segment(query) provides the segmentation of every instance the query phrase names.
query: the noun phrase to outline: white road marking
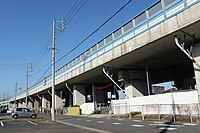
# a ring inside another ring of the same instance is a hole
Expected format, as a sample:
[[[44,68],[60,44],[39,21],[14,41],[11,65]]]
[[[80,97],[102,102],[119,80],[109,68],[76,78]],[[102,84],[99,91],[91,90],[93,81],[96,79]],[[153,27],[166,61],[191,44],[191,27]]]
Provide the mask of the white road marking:
[[[141,122],[141,120],[132,120],[135,122]]]
[[[174,130],[178,128],[166,127],[162,127],[158,129],[163,130]]]
[[[156,121],[153,123],[160,124],[164,124],[166,122],[162,122]]]
[[[80,119],[76,119],[80,121],[82,120]]]
[[[99,123],[104,123],[104,121],[96,121]]]
[[[170,127],[178,127],[176,128],[184,127],[184,125],[178,125],[168,124],[156,123],[158,124],[154,123],[156,124],[150,124],[148,125],[157,126]]]
[[[114,125],[120,125],[122,123],[111,123]]]
[[[185,123],[182,125],[189,126],[194,126],[199,124],[191,123]]]
[[[170,124],[158,123],[153,123],[155,124],[150,124],[148,125],[155,126],[168,126]]]
[[[86,127],[82,126],[69,123],[65,122],[64,122],[57,120],[57,122],[67,125],[79,128],[91,131],[95,132],[104,133],[112,133],[112,132],[98,129],[94,128]]]
[[[85,120],[89,122],[92,120]]]
[[[137,127],[143,127],[145,125],[132,125],[130,126]]]
[[[34,125],[39,125],[35,123],[30,121],[26,121]]]
[[[2,121],[0,122],[2,127],[4,126],[3,122]]]

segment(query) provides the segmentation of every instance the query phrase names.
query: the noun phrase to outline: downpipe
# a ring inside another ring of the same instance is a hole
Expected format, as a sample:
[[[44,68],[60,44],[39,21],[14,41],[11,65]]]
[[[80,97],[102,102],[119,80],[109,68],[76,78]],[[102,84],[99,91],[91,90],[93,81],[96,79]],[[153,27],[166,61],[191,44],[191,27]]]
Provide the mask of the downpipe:
[[[200,66],[190,54],[180,45],[182,44],[179,44],[178,39],[179,38],[175,37],[175,43],[180,50],[191,60],[192,60],[193,63],[196,64],[197,67],[200,68]]]
[[[115,85],[125,94],[126,98],[127,96],[124,91],[112,78],[105,70],[105,68],[103,68],[103,72]]]

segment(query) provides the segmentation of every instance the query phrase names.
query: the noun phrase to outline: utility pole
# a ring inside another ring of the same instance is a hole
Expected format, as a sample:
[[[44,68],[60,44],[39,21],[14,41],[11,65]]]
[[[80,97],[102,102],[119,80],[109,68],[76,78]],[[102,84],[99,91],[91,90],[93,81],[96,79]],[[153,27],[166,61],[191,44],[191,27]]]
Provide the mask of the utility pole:
[[[52,121],[55,121],[55,35],[56,25],[56,21],[57,20],[53,19],[53,25],[52,40],[52,108],[51,113],[52,117],[51,115],[52,118]]]
[[[55,121],[55,50],[56,50],[55,46],[55,42],[56,28],[57,30],[56,23],[57,23],[56,19],[53,19],[53,24],[52,39],[52,104],[51,113],[52,121]],[[60,27],[58,28],[60,31],[61,33],[64,29],[64,20],[60,21]]]
[[[15,109],[17,106],[16,101],[17,89],[17,84],[19,83],[16,83],[15,88]]]
[[[28,107],[28,75],[29,77],[28,73],[28,69],[29,69],[27,64],[26,75],[26,107]]]
[[[3,107],[4,109],[4,105],[5,97],[5,92],[3,95]]]

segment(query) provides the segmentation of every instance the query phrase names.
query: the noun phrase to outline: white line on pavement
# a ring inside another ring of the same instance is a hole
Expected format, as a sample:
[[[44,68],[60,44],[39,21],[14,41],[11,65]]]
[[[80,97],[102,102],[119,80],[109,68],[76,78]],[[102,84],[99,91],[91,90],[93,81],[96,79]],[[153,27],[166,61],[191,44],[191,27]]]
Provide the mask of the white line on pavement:
[[[92,120],[85,120],[89,122]]]
[[[132,125],[130,126],[137,127],[143,127],[145,125]]]
[[[191,123],[185,123],[182,125],[189,126],[194,126],[199,124]]]
[[[143,122],[140,120],[132,120],[135,122]]]
[[[104,121],[96,121],[99,123],[104,123]]]
[[[80,119],[76,119],[80,121],[82,120]]]
[[[87,127],[82,126],[69,123],[57,120],[57,122],[67,125],[75,127],[80,128],[91,131],[95,132],[104,133],[112,133],[112,132],[98,129]]]
[[[165,122],[156,121],[153,123],[158,124],[164,124]]]
[[[148,125],[154,126],[158,126],[171,127],[184,127],[184,125],[180,125],[172,124],[161,124],[163,123],[159,124],[160,123],[156,124],[150,124]]]
[[[2,127],[4,126],[3,122],[2,121],[0,122]]]
[[[34,125],[39,125],[35,123],[30,121],[26,121]]]
[[[111,123],[114,125],[120,125],[122,123]]]
[[[166,127],[162,127],[158,129],[163,130],[174,130],[178,128]]]

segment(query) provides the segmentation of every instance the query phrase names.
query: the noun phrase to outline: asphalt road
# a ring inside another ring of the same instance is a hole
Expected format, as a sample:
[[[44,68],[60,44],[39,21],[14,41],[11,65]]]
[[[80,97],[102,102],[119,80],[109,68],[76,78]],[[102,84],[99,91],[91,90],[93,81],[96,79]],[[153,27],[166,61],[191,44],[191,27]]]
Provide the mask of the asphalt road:
[[[8,116],[0,116],[0,133],[65,133],[63,132],[72,133],[91,133],[94,131],[85,130],[80,128],[73,127],[75,126],[70,126],[63,124],[55,122],[52,122],[48,120],[41,118],[34,119],[24,118],[20,118],[15,120],[11,118]]]
[[[93,132],[108,133],[114,132],[116,133],[120,132],[127,133],[133,133],[131,132],[138,133],[173,133],[196,133],[200,132],[200,125],[199,125],[195,123],[178,123],[166,122],[152,121],[130,120],[120,120],[116,119],[100,118],[96,118],[79,116],[73,117],[62,115],[58,115],[56,116],[57,122],[51,122],[49,118],[50,118],[49,115],[39,115],[38,119],[20,118],[15,120],[13,119],[9,116],[0,116],[0,133],[11,133],[15,132],[20,133],[42,133],[54,133],[58,132],[61,133],[65,132],[72,133],[80,133],[78,132],[85,133]]]
[[[199,133],[200,131],[200,125],[193,123],[182,123],[178,122],[174,123],[170,122],[148,121],[134,120],[123,120],[99,118],[83,117],[79,116],[75,117],[62,116],[58,116],[57,118],[58,120],[67,124],[76,126],[77,125],[83,127],[92,128],[94,132],[95,130],[96,129],[101,130],[98,132],[103,132],[101,131],[107,132],[113,132],[118,133],[116,132],[131,133],[131,132],[138,133],[165,133],[169,132],[180,133]]]

